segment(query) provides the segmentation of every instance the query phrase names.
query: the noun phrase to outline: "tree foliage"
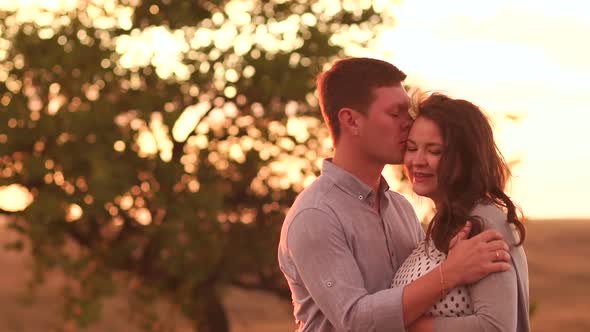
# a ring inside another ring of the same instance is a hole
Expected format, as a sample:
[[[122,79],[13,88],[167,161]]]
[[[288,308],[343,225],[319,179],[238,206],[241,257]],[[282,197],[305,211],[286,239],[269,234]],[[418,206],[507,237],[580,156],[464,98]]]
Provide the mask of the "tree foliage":
[[[52,268],[65,273],[63,320],[83,327],[99,319],[102,298],[125,291],[145,305],[164,296],[177,305],[199,331],[227,331],[228,323],[219,297],[224,285],[231,284],[289,294],[276,263],[276,245],[283,216],[299,191],[319,173],[319,159],[330,152],[329,136],[320,119],[313,87],[315,75],[335,58],[366,47],[379,32],[378,26],[390,19],[383,1],[193,1],[87,0],[62,3],[64,8],[13,5],[0,12],[0,185],[20,184],[30,192],[34,201],[23,211],[3,211],[12,215],[10,227],[22,233],[34,256],[36,283]],[[158,330],[158,317],[147,307],[138,320],[147,330]],[[20,241],[11,247],[23,248]]]

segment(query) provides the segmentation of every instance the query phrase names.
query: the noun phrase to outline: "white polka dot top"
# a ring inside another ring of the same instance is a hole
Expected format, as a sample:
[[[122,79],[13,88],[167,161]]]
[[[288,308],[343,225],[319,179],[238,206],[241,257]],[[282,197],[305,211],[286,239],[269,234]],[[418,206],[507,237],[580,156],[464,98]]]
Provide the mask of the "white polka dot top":
[[[426,254],[424,240],[418,246],[408,257],[400,267],[395,275],[391,285],[393,287],[397,287],[406,285],[412,282],[436,267],[446,259],[446,255],[438,250],[431,241],[428,247],[428,255]],[[427,311],[427,314],[432,316],[453,317],[459,317],[473,314],[473,308],[471,298],[466,287],[462,286],[450,290],[446,297],[441,299]]]

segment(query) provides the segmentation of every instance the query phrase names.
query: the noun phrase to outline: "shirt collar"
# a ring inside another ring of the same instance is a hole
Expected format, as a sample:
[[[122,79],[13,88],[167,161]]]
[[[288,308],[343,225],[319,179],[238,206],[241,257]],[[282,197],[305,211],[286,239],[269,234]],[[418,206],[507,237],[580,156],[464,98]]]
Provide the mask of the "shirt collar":
[[[369,202],[368,198],[375,196],[372,188],[350,173],[336,165],[332,162],[332,158],[327,158],[323,160],[322,169],[322,174],[330,178],[335,184],[346,192],[359,200]],[[381,176],[379,188],[380,192],[388,191],[390,187],[389,185],[383,176]]]

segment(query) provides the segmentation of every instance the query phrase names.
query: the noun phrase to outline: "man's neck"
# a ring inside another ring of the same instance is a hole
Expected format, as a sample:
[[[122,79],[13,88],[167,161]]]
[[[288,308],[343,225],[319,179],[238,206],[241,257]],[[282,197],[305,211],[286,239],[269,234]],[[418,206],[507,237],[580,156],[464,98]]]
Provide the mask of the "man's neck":
[[[343,149],[336,149],[332,162],[337,166],[345,170],[353,175],[370,187],[378,194],[380,184],[381,174],[385,165],[369,161],[357,154],[353,154]]]

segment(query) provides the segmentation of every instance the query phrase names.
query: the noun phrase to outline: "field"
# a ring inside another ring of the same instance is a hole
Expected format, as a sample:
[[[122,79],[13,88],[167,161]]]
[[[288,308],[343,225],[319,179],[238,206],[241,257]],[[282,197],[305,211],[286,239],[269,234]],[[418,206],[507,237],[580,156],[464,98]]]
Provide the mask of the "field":
[[[532,321],[533,332],[547,332],[562,331],[575,332],[590,331],[590,221],[532,221],[527,224],[528,236],[525,246],[529,262],[531,300],[536,308]],[[26,281],[30,272],[28,256],[22,254],[0,250],[0,265],[2,269],[0,276],[0,332],[30,332],[53,331],[59,318],[59,291],[60,279],[58,275],[52,276],[39,290],[32,305],[28,306],[22,304]],[[250,332],[293,331],[294,327],[290,303],[265,293],[232,289],[228,289],[224,300],[230,319],[233,332]],[[128,332],[140,331],[128,323],[130,309],[125,300],[121,298],[114,298],[105,303],[104,320],[87,330],[91,332]],[[178,331],[190,331],[188,323],[178,315],[168,314],[169,308],[163,305],[162,310],[170,319],[168,328],[173,328]],[[15,237],[0,222],[0,245]]]

